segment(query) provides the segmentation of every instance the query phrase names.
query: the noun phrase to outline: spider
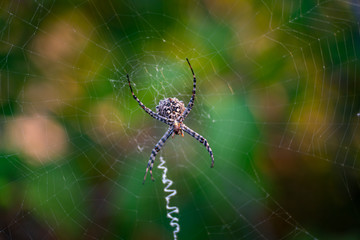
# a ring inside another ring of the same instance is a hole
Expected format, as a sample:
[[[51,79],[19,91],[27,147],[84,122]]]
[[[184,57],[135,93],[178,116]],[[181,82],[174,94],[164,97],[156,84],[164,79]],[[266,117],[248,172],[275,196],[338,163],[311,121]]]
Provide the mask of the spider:
[[[151,110],[144,105],[136,96],[133,91],[130,81],[129,75],[127,73],[127,78],[128,82],[133,98],[137,101],[141,108],[153,118],[162,122],[170,126],[168,129],[152,150],[147,166],[143,182],[143,185],[146,179],[147,174],[150,168],[150,173],[152,181],[154,181],[152,170],[155,158],[157,154],[161,149],[166,141],[170,136],[181,135],[183,138],[185,132],[196,139],[205,146],[210,155],[212,162],[210,167],[213,168],[214,164],[214,159],[212,150],[209,145],[208,141],[202,136],[185,125],[183,122],[186,118],[190,112],[193,106],[196,92],[196,78],[194,72],[188,59],[186,59],[193,75],[193,85],[192,96],[186,108],[183,102],[174,97],[161,100],[156,107],[156,113]]]

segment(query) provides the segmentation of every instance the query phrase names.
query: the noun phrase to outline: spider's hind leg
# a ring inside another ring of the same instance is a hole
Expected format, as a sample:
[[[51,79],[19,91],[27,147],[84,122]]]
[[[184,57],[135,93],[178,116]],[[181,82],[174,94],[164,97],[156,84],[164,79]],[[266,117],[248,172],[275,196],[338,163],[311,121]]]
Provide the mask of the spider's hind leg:
[[[193,75],[193,86],[192,95],[190,100],[182,115],[182,120],[185,120],[188,115],[192,109],[192,106],[193,108],[196,92],[196,77],[194,72],[188,59],[186,58],[187,61]]]
[[[173,132],[173,129],[171,128],[170,127],[167,131],[158,142],[153,149],[148,162],[145,175],[144,178],[143,183],[144,185],[144,181],[145,182],[148,171],[150,170],[150,175],[153,182],[154,180],[152,173],[152,170],[155,158],[158,152],[159,152],[166,141],[170,136]]]
[[[155,119],[160,121],[168,125],[171,125],[173,120],[169,119],[165,117],[161,116],[145,106],[140,100],[134,93],[131,84],[130,79],[128,74],[127,73],[127,78],[129,86],[130,89],[133,97],[138,103],[141,108],[148,114]]]

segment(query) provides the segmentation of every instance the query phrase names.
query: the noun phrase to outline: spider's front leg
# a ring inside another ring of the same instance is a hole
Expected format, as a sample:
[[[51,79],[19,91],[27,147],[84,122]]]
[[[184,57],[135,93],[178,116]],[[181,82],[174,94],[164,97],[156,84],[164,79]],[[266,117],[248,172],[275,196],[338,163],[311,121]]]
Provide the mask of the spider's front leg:
[[[184,124],[183,123],[181,127],[183,131],[184,131],[204,145],[209,153],[212,160],[212,162],[210,167],[213,168],[214,166],[214,158],[212,150],[210,146],[209,145],[208,141],[202,136],[188,127]]]
[[[155,158],[158,152],[159,152],[166,141],[170,136],[173,132],[173,127],[169,127],[169,128],[165,134],[162,137],[159,141],[155,146],[152,151],[146,170],[146,171],[143,182],[144,185],[149,168],[150,168],[150,173],[152,181],[154,181],[153,175],[152,174],[152,170]]]

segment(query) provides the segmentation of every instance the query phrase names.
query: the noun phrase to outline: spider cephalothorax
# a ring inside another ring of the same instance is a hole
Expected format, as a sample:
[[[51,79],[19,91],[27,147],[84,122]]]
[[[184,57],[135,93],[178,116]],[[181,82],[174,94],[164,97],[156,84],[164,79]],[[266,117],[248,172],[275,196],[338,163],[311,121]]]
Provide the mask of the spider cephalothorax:
[[[167,131],[155,146],[152,152],[147,166],[146,171],[144,178],[144,183],[149,169],[150,167],[150,174],[153,181],[152,170],[155,158],[157,154],[160,150],[168,138],[173,134],[182,135],[184,131],[204,145],[209,153],[212,160],[211,167],[215,166],[214,165],[214,159],[212,151],[206,139],[185,125],[183,122],[186,118],[190,112],[193,106],[195,97],[196,87],[196,78],[193,70],[188,59],[186,59],[192,72],[193,76],[193,85],[192,96],[186,108],[183,102],[174,97],[165,99],[160,101],[158,106],[156,106],[156,114],[150,109],[148,108],[137,98],[132,89],[129,76],[127,75],[129,86],[134,99],[139,103],[140,107],[144,109],[149,115],[158,120],[170,126]]]

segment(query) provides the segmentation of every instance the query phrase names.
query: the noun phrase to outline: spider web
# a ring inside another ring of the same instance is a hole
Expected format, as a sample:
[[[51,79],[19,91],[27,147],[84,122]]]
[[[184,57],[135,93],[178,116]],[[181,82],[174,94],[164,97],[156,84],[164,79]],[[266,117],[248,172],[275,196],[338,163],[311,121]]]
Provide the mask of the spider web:
[[[136,1],[75,1],[1,1],[0,6],[0,90],[1,96],[0,237],[6,239],[171,239],[173,228],[169,224],[161,169],[157,168],[161,156],[166,162],[167,174],[177,192],[170,204],[179,208],[178,220],[181,228],[178,239],[270,239],[359,238],[359,151],[360,141],[359,122],[360,100],[358,79],[359,75],[360,5],[355,1],[195,1]],[[159,101],[168,97],[175,97],[187,103],[191,97],[192,75],[185,58],[190,60],[198,80],[195,106],[184,123],[207,139],[214,153],[216,167],[209,169],[211,161],[205,147],[188,135],[168,139],[155,161],[154,172],[155,182],[148,180],[142,185],[146,165],[152,149],[167,129],[166,125],[149,117],[132,98],[125,75],[130,75],[135,93],[146,106],[154,110]]]

